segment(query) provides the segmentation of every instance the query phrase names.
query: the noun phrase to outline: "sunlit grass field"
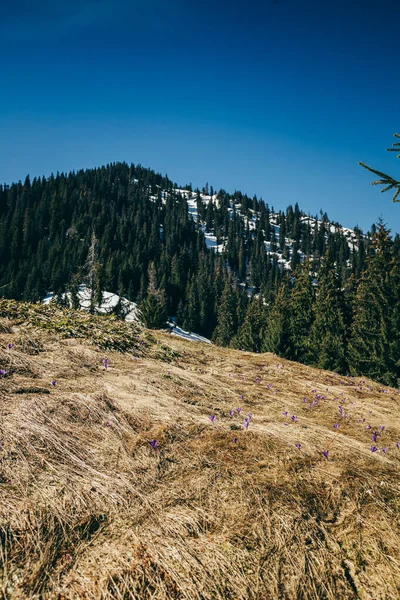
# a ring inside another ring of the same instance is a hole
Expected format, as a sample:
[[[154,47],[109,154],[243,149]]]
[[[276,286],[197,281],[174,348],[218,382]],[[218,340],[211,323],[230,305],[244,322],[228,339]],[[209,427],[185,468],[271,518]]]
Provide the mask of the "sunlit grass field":
[[[106,317],[94,317],[73,311],[1,300],[0,313],[0,599],[129,599],[336,600],[340,599],[392,600],[400,597],[400,392],[362,378],[349,378],[283,360],[271,354],[258,355],[189,342],[161,332],[152,332]]]

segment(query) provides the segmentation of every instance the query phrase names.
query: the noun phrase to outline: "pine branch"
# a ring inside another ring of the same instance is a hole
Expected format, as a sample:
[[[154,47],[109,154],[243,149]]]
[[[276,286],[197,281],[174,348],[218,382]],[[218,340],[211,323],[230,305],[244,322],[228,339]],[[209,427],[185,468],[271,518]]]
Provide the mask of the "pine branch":
[[[400,198],[397,199],[399,195],[400,191],[400,182],[385,174],[370,167],[363,163],[364,162],[359,161],[358,165],[359,164],[369,171],[380,177],[378,180],[371,182],[371,185],[386,185],[380,192],[384,192],[394,188],[395,192],[392,201],[395,202],[400,202]],[[395,142],[392,144],[392,148],[385,149],[390,152],[397,152],[400,146],[400,142]],[[396,138],[400,138],[400,134],[395,133],[394,135]],[[400,158],[400,154],[398,154],[396,158]]]

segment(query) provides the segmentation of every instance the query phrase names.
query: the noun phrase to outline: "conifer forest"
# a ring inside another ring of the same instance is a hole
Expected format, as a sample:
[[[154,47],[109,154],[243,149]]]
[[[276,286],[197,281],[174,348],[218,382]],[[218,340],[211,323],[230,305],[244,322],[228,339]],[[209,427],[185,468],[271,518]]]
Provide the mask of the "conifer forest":
[[[168,315],[174,318],[183,329],[196,332],[220,345],[253,352],[273,352],[284,358],[349,375],[366,375],[387,385],[398,386],[400,381],[400,236],[392,235],[383,222],[377,222],[366,234],[358,228],[350,230],[330,221],[327,214],[306,215],[297,204],[278,211],[262,199],[237,192],[216,191],[207,184],[201,191],[189,185],[179,187],[168,178],[140,166],[114,162],[100,168],[36,178],[0,187],[0,293],[2,297],[32,302],[39,301],[51,290],[62,303],[67,291],[74,297],[77,287],[88,278],[88,254],[95,238],[96,254],[92,257],[91,284],[100,298],[104,289],[138,303],[145,323],[152,327],[166,327]]]

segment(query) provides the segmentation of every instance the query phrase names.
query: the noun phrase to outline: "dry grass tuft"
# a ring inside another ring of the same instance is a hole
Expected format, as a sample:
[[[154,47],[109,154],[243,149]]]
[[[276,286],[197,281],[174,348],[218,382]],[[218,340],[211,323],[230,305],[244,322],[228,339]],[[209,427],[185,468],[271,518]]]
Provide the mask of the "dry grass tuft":
[[[400,440],[399,393],[367,380],[346,378],[279,359],[271,354],[255,355],[192,343],[160,333],[149,334],[109,319],[93,318],[94,337],[90,339],[90,317],[44,309],[0,301],[0,313],[9,318],[0,319],[0,367],[9,371],[0,380],[0,598],[22,600],[130,599],[230,600],[391,600],[400,596],[400,491],[399,476],[400,452],[394,443]],[[377,452],[370,451],[372,429],[378,432]],[[116,329],[119,353],[109,338]],[[250,412],[254,413],[247,431],[242,424]],[[238,406],[243,410],[231,417],[229,411]],[[106,370],[101,361],[106,355],[110,364]],[[159,442],[155,450],[148,442],[155,439]],[[320,452],[328,449],[328,461]],[[208,419],[216,414],[215,425]]]

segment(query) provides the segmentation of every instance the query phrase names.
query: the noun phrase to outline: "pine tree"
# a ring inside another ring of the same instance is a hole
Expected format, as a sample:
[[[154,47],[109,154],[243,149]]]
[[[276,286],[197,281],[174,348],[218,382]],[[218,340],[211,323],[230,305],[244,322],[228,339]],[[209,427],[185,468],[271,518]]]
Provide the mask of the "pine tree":
[[[321,368],[343,372],[347,371],[345,339],[346,330],[345,325],[345,313],[344,298],[339,278],[336,272],[334,263],[326,253],[317,277],[317,289],[315,307],[315,318],[311,330],[312,363]]]
[[[238,297],[236,289],[235,289],[231,278],[227,278],[225,285],[219,304],[217,325],[212,338],[215,343],[222,346],[229,346],[231,343],[237,331],[237,317]]]
[[[310,264],[307,260],[303,265],[298,267],[294,273],[294,282],[292,286],[289,303],[288,328],[289,326],[289,344],[288,355],[291,359],[306,363],[310,361],[310,331],[314,318],[314,292],[310,275]]]
[[[284,357],[288,355],[290,351],[289,322],[289,306],[290,296],[289,281],[286,276],[282,281],[274,303],[271,310],[268,314],[267,321],[262,336],[262,352],[272,352]]]
[[[365,374],[372,378],[377,379],[388,385],[397,385],[400,374],[399,354],[400,342],[400,335],[399,326],[400,322],[399,281],[399,262],[395,259],[393,251],[393,243],[385,226],[381,221],[372,237],[370,252],[366,260],[366,268],[359,282],[354,310],[354,320],[352,325],[348,351],[350,368],[351,373],[355,375]]]
[[[166,327],[167,323],[167,314],[165,293],[157,287],[156,278],[156,273],[154,263],[152,263],[149,268],[149,284],[147,296],[139,305],[138,310],[138,318],[147,328],[154,329],[161,329]]]
[[[247,309],[245,318],[243,323],[239,328],[237,336],[235,340],[235,347],[241,349],[252,352],[260,352],[262,343],[262,334],[265,324],[265,310],[262,299],[261,297],[254,297],[249,303]]]

